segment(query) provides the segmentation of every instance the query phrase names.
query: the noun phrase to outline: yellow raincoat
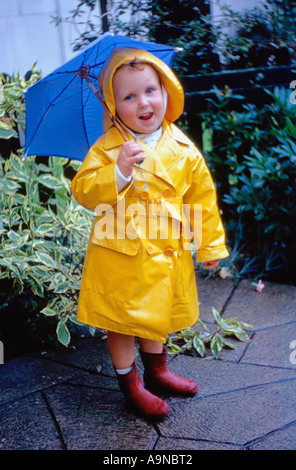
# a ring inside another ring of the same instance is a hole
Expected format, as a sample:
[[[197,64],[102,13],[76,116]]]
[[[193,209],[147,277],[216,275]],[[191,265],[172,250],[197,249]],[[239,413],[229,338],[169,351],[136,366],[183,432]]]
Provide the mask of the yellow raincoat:
[[[115,71],[120,65],[136,57],[154,65],[168,94],[166,113],[162,126],[162,135],[154,152],[140,140],[140,145],[144,148],[146,157],[141,166],[141,172],[136,165],[130,182],[118,195],[116,181],[116,162],[124,140],[122,136],[106,116],[104,133],[90,149],[81,167],[72,182],[71,189],[74,196],[81,205],[96,212],[85,259],[78,308],[78,318],[81,322],[114,332],[165,342],[168,334],[189,327],[198,319],[198,302],[194,270],[189,241],[194,239],[197,249],[197,258],[201,263],[229,256],[224,241],[224,233],[216,203],[215,189],[202,155],[192,143],[173,123],[182,113],[184,100],[182,87],[172,71],[161,61],[145,51],[126,49],[113,54],[101,74],[99,82],[106,103],[113,116],[115,112],[112,79]],[[132,136],[125,130],[127,140],[133,140]]]

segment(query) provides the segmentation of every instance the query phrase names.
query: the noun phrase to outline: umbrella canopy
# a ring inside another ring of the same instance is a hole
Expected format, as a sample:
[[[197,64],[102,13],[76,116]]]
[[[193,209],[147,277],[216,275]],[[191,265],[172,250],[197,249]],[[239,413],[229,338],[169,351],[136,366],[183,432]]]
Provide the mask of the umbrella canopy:
[[[173,47],[160,44],[134,40],[123,36],[114,35],[107,33],[93,42],[72,59],[27,89],[25,97],[26,105],[25,156],[33,155],[65,157],[70,159],[83,160],[90,146],[99,138],[103,131],[103,107],[95,94],[94,86],[103,64],[115,47],[130,47],[143,49],[155,55],[169,66],[171,66],[175,52]],[[86,74],[91,83],[90,87],[85,78]]]

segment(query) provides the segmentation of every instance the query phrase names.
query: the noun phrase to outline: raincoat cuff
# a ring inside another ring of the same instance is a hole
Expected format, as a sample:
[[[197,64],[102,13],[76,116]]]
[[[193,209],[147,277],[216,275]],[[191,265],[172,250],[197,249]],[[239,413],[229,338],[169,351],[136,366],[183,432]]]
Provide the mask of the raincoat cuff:
[[[131,176],[130,176],[127,178],[122,174],[117,164],[116,165],[116,178],[117,190],[119,194],[125,186],[131,181]]]
[[[198,250],[197,252],[197,256],[196,261],[202,263],[226,258],[230,255],[225,245],[221,245],[211,249]]]

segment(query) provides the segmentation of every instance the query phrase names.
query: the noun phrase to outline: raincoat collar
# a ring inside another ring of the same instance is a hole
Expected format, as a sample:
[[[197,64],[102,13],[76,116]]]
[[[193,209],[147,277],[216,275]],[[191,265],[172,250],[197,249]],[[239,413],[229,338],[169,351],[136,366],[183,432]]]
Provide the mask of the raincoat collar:
[[[179,128],[165,120],[164,119],[162,127],[163,129],[163,135],[166,131],[170,137],[180,143],[189,146],[187,147],[192,147],[192,143],[188,137],[187,138]],[[104,149],[107,150],[121,146],[125,141],[118,131],[115,127],[111,127],[105,134],[104,145]],[[129,141],[133,137],[126,131],[126,135]]]
[[[141,169],[147,171],[164,180],[172,186],[174,186],[168,171],[169,167],[173,166],[180,157],[178,143],[185,145],[188,147],[193,147],[192,143],[175,125],[164,120],[162,127],[163,131],[159,141],[157,149],[155,151],[151,149],[144,143],[146,158],[141,165]],[[104,149],[108,151],[116,148],[122,145],[125,142],[123,138],[115,127],[112,127],[106,132],[104,140]],[[131,135],[127,133],[127,138],[131,139]],[[162,146],[166,146],[162,152]],[[166,161],[166,155],[168,159],[168,165]],[[135,167],[135,171],[137,171],[136,166]]]

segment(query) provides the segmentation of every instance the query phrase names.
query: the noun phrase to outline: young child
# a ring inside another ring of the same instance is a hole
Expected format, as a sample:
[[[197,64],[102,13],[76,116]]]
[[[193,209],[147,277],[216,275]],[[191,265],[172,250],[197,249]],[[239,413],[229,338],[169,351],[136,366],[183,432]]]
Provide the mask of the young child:
[[[217,267],[220,259],[228,256],[213,183],[203,158],[194,145],[173,123],[183,112],[184,97],[181,85],[169,67],[148,52],[137,49],[125,49],[117,48],[105,63],[99,78],[99,85],[108,109],[121,127],[121,133],[106,113],[104,120],[104,133],[91,148],[71,185],[72,192],[77,201],[88,209],[96,211],[85,260],[78,307],[78,319],[82,322],[107,330],[109,353],[122,391],[127,402],[147,417],[162,419],[169,413],[169,405],[151,391],[164,390],[170,393],[192,396],[197,392],[197,383],[173,374],[166,365],[167,352],[164,346],[168,334],[191,326],[198,319],[198,301],[193,262],[190,249],[190,239],[194,239],[197,249],[197,259],[209,269]],[[137,337],[144,366],[144,386],[135,368],[134,341]]]

